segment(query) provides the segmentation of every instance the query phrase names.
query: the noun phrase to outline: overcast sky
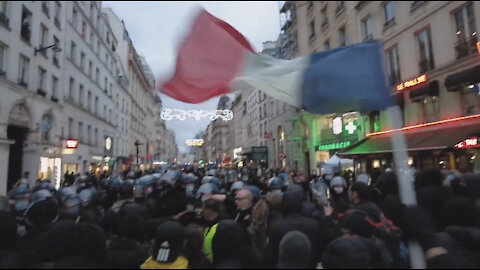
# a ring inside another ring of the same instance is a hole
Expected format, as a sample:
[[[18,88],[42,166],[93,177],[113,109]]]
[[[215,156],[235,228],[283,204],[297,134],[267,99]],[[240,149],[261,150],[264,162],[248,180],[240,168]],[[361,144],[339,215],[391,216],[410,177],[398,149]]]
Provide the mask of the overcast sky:
[[[262,49],[262,42],[270,40],[276,40],[280,30],[279,13],[279,5],[277,1],[265,2],[143,2],[139,1],[127,2],[104,1],[102,6],[111,8],[124,21],[130,36],[138,53],[145,56],[159,82],[167,80],[173,74],[178,44],[188,31],[194,16],[201,6],[209,12],[230,24],[246,37],[258,52]],[[184,121],[174,120],[167,122],[167,128],[174,130],[180,151],[185,151],[185,140],[193,138],[196,133],[205,129],[208,124],[209,120],[197,121],[190,119]],[[175,108],[201,110],[215,110],[218,102],[218,98],[212,99],[206,102],[194,105],[176,101],[162,94],[163,108]]]

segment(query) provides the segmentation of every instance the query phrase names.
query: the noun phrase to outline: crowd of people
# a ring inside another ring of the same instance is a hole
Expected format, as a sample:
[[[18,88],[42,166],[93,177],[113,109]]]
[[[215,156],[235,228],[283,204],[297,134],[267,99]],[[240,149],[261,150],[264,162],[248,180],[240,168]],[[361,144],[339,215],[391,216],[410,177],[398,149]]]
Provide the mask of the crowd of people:
[[[288,174],[281,170],[263,170],[246,167],[237,170],[221,168],[200,169],[192,166],[153,170],[143,174],[131,172],[119,177],[112,176],[97,181],[93,176],[79,176],[73,181],[69,180],[58,190],[46,179],[31,187],[25,179],[19,180],[6,197],[0,198],[0,268],[83,269],[207,269],[211,268],[324,269],[364,268],[381,269],[412,268],[409,246],[417,242],[422,249],[427,268],[480,268],[480,176],[432,169],[416,172],[413,179],[419,206],[407,206],[401,203],[396,173],[390,171],[374,178],[366,174],[341,173],[338,168],[331,168],[309,179],[302,175]]]

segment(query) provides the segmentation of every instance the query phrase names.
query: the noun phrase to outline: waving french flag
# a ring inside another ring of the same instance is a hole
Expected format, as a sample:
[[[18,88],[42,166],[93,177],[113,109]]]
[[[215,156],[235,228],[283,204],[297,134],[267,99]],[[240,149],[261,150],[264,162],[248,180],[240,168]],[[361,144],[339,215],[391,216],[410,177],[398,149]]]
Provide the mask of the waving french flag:
[[[383,45],[379,42],[362,43],[288,60],[277,59],[270,56],[256,53],[245,37],[230,25],[201,9],[194,22],[190,32],[182,43],[178,53],[175,72],[172,78],[160,87],[161,92],[180,101],[190,103],[200,103],[217,96],[247,89],[258,89],[273,97],[289,104],[313,113],[328,113],[353,111],[366,112],[385,109],[393,103],[388,91],[383,60]]]

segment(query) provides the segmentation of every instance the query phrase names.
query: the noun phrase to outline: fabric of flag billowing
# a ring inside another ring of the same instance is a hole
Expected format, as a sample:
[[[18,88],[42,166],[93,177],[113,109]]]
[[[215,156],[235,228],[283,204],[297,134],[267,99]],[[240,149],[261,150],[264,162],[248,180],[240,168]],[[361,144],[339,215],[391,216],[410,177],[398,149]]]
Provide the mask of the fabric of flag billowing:
[[[394,104],[388,90],[383,60],[383,45],[379,42],[362,43],[288,60],[277,59],[268,55],[256,54],[246,38],[228,24],[205,11],[201,10],[195,20],[191,30],[181,44],[178,53],[174,75],[169,81],[159,87],[161,92],[177,100],[189,103],[200,103],[216,96],[252,89],[258,89],[273,97],[289,104],[313,113],[329,113],[355,111],[366,112],[383,109]]]

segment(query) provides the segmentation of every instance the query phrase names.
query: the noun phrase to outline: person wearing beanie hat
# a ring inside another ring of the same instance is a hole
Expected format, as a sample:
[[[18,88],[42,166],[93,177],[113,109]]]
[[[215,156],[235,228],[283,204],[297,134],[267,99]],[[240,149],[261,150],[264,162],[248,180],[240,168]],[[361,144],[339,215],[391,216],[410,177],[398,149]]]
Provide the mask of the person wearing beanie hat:
[[[277,265],[277,269],[304,269],[308,268],[310,257],[311,249],[311,245],[308,237],[299,231],[291,231],[284,236],[280,242],[279,249],[279,260]]]
[[[141,269],[187,269],[188,265],[188,260],[183,255],[184,244],[186,237],[186,231],[180,223],[171,221],[168,221],[158,227],[155,233],[154,241],[151,256],[141,265]]]

